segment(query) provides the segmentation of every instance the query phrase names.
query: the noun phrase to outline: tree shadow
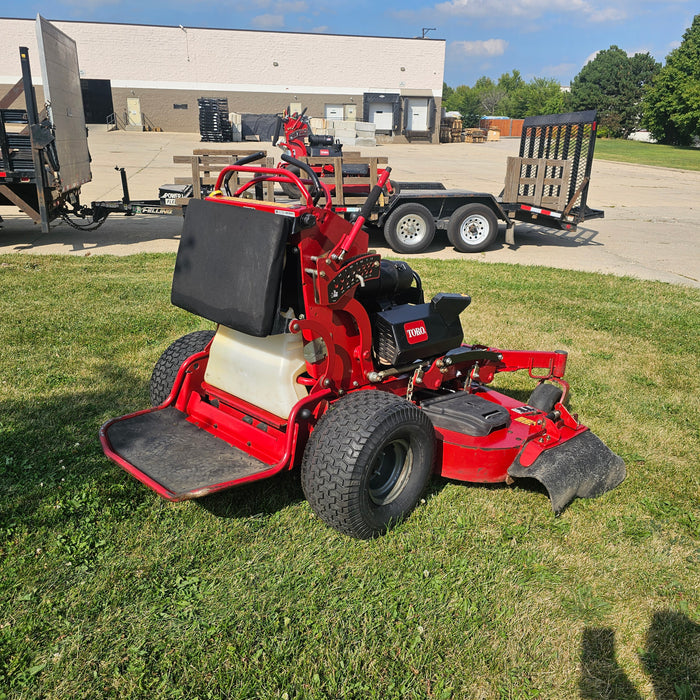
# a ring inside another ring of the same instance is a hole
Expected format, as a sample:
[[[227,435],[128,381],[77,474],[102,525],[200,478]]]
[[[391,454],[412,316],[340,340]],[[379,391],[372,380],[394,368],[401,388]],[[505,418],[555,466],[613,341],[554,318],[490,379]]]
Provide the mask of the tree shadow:
[[[681,613],[670,611],[656,611],[646,635],[645,650],[639,655],[643,668],[650,678],[653,686],[655,700],[695,700],[700,697],[700,626]],[[581,672],[579,682],[580,697],[586,700],[641,700],[641,696],[617,661],[615,647],[615,631],[609,628],[586,628],[583,633],[581,647]]]

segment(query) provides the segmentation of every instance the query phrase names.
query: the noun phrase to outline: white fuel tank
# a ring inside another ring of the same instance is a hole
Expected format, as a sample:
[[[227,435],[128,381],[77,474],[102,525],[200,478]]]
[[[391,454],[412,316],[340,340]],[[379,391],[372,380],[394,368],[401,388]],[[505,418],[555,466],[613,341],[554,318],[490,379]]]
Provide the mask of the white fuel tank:
[[[254,337],[220,325],[213,340],[204,379],[211,385],[282,418],[287,418],[295,403],[308,394],[307,388],[295,381],[306,369],[301,334],[282,333],[265,337]]]

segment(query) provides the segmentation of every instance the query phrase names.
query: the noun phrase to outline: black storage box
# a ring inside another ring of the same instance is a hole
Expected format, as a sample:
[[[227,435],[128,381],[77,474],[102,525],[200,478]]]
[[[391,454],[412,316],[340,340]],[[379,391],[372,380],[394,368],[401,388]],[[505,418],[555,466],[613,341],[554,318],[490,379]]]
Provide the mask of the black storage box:
[[[476,437],[482,437],[488,435],[496,430],[507,427],[510,423],[510,414],[504,407],[478,396],[465,391],[433,399],[423,401],[421,406],[436,427]]]

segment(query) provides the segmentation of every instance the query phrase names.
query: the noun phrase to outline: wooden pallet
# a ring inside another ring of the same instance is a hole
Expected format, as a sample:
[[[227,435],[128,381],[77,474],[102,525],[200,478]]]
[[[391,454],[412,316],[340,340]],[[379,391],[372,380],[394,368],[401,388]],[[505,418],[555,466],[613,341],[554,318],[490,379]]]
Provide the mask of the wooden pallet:
[[[507,158],[507,165],[505,185],[503,196],[503,202],[527,204],[557,211],[563,211],[567,204],[568,188],[571,172],[571,162],[567,160],[536,158],[511,157]]]
[[[344,153],[342,157],[335,157],[321,156],[300,158],[311,166],[332,166],[332,173],[322,177],[321,181],[333,188],[332,204],[337,206],[362,205],[366,199],[368,194],[354,195],[344,192],[343,184],[362,185],[368,185],[368,191],[377,184],[378,174],[378,168],[387,164],[389,159],[385,156],[377,156],[365,157],[357,153]],[[347,176],[343,179],[342,172],[342,164],[349,165],[363,164],[368,166],[368,176]]]
[[[174,184],[193,184],[193,198],[203,199],[203,187],[215,185],[220,172],[225,166],[234,164],[237,159],[249,155],[249,153],[231,149],[194,149],[192,156],[173,156],[173,162],[177,164],[190,164],[191,174],[187,177],[175,177]],[[253,174],[234,172],[230,180],[230,187],[232,192],[241,185],[253,178]],[[264,185],[265,197],[270,201],[274,201],[274,183],[268,181]],[[266,167],[274,167],[274,160],[270,156],[250,164]],[[182,205],[186,204],[188,200],[183,200]]]

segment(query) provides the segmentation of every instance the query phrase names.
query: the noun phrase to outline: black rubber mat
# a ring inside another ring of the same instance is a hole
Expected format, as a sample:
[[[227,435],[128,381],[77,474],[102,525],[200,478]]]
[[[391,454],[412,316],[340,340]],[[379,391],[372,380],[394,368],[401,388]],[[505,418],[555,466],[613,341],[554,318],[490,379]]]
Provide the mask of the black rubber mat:
[[[202,489],[235,480],[267,470],[269,466],[238,449],[200,429],[186,420],[184,414],[173,407],[146,413],[113,423],[107,430],[107,436],[115,452],[130,464],[180,498],[194,497]]]

